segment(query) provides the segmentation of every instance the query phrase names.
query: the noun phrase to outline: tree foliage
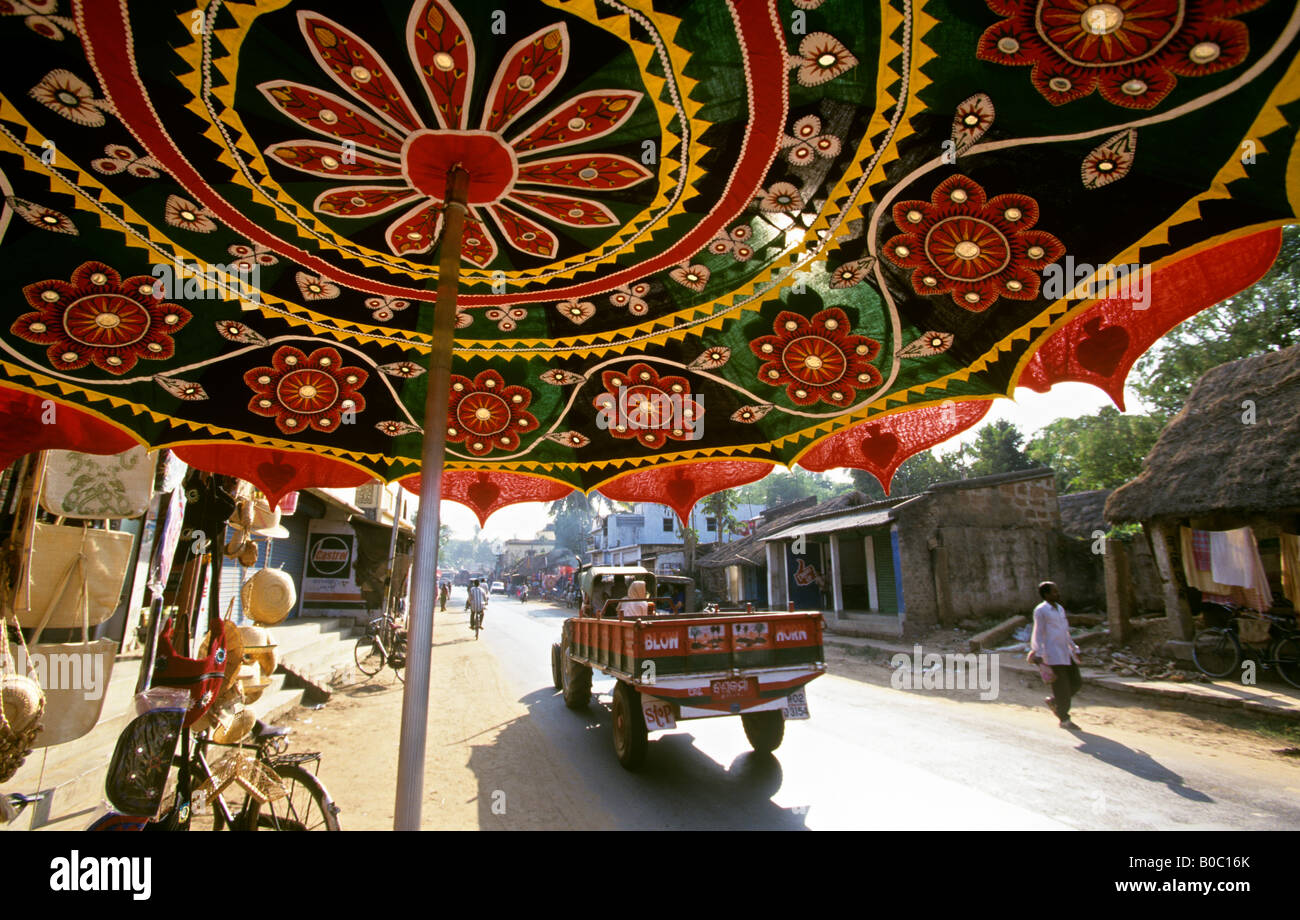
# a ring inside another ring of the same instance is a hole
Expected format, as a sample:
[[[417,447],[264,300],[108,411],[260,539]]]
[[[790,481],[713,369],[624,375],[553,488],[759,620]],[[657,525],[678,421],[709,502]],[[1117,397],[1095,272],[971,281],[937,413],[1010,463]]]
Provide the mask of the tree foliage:
[[[1087,490],[1115,488],[1135,478],[1141,471],[1143,460],[1157,439],[1164,424],[1163,417],[1135,414],[1123,414],[1108,405],[1093,415],[1059,419],[1041,429],[1028,444],[1025,451],[1031,459],[1056,470],[1058,492],[1065,493]]]
[[[1004,418],[979,428],[973,443],[964,449],[969,459],[969,477],[977,477],[1028,470],[1037,465],[1021,448],[1024,438],[1017,426]]]
[[[965,478],[968,471],[963,449],[947,454],[938,454],[934,449],[916,454],[904,462],[895,473],[891,486],[891,496],[895,497],[920,493],[937,483]],[[872,500],[879,500],[886,497],[883,489],[875,477],[865,471],[855,469],[849,471],[855,488]]]
[[[568,549],[583,559],[587,549],[587,539],[592,529],[596,514],[589,497],[580,491],[575,490],[563,499],[552,502],[548,510],[555,536],[557,548]]]
[[[789,471],[776,470],[762,480],[732,490],[738,503],[759,504],[769,508],[788,503],[810,496],[816,496],[820,502],[844,492],[845,484],[836,482],[826,475],[797,468]]]
[[[482,540],[480,529],[476,528],[473,538],[450,538],[440,549],[439,559],[441,568],[445,570],[476,569],[490,569],[495,565],[496,559],[490,544]]]
[[[713,517],[715,521],[715,542],[721,542],[724,534],[737,523],[734,513],[738,505],[737,495],[738,489],[726,489],[712,494],[704,498],[699,504],[706,517]]]
[[[1181,323],[1140,359],[1129,383],[1147,405],[1169,416],[1179,412],[1197,378],[1210,368],[1245,357],[1300,344],[1300,226],[1284,228],[1282,248],[1273,267],[1258,283]]]

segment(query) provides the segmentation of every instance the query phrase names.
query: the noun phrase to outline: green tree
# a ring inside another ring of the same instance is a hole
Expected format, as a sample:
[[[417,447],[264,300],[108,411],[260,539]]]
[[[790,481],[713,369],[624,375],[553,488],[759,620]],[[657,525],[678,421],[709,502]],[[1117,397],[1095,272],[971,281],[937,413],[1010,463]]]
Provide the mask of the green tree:
[[[442,558],[442,554],[447,545],[452,538],[452,530],[449,524],[443,523],[440,527],[438,547],[439,549],[439,557]]]
[[[1292,226],[1283,229],[1283,241],[1279,256],[1267,274],[1253,286],[1188,319],[1167,334],[1137,362],[1131,385],[1145,403],[1168,416],[1179,412],[1197,378],[1206,371],[1221,364],[1300,343],[1300,227]]]
[[[798,468],[788,471],[778,469],[760,481],[743,486],[735,490],[737,503],[762,504],[769,508],[811,496],[816,496],[820,502],[842,493],[847,486],[836,482],[824,474],[811,472]]]
[[[581,558],[585,556],[588,536],[592,529],[595,513],[588,496],[577,489],[564,498],[553,502],[547,511],[555,534],[557,547],[570,550]]]
[[[714,517],[716,526],[714,542],[721,542],[724,533],[736,524],[736,519],[734,513],[739,503],[737,497],[737,490],[729,489],[710,494],[700,502],[701,509],[707,517]]]
[[[921,452],[907,459],[895,473],[891,486],[891,496],[895,497],[920,493],[937,483],[964,478],[968,471],[963,448],[949,454],[939,454],[932,450]],[[874,476],[863,470],[854,469],[849,472],[855,488],[871,500],[879,500],[885,498],[884,490]]]
[[[984,426],[978,431],[974,442],[968,448],[970,460],[969,470],[970,476],[975,477],[1026,470],[1037,465],[1020,449],[1024,439],[1018,428],[1008,420],[1002,419]]]
[[[698,531],[693,527],[685,526],[678,520],[675,530],[676,535],[683,540],[684,570],[682,574],[698,580],[698,574],[695,570],[695,560],[699,537]]]
[[[1065,493],[1085,490],[1115,488],[1135,478],[1141,471],[1143,459],[1154,444],[1164,424],[1164,417],[1135,414],[1123,414],[1108,405],[1092,415],[1059,419],[1041,429],[1026,446],[1025,453],[1035,461],[1056,470],[1058,491]]]

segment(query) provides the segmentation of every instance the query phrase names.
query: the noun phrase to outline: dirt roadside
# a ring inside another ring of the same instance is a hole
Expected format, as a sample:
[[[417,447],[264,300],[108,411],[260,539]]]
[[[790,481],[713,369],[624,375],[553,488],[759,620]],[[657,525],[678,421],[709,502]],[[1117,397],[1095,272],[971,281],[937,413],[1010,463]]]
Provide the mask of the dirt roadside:
[[[463,612],[439,613],[434,633],[424,789],[422,830],[482,830],[598,829],[616,824],[584,800],[580,777],[552,764],[544,754],[546,742],[484,641],[476,642]],[[290,749],[322,751],[320,777],[341,809],[340,822],[343,830],[392,830],[403,688],[391,668],[369,678],[356,671],[335,685],[333,697],[321,709],[298,707],[279,723],[291,727]]]
[[[1300,724],[1179,700],[1167,702],[1086,684],[1074,700],[1071,716],[1084,729],[1110,727],[1196,745],[1210,751],[1217,750],[1294,766],[1300,771]],[[997,701],[982,702],[974,692],[929,690],[925,692],[979,706],[1007,706],[1041,713],[1045,725],[1053,725],[1055,717],[1042,703],[1048,691],[1038,678],[1005,669],[1001,671]],[[850,651],[830,645],[826,650],[829,673],[881,686],[890,686],[895,670],[890,664],[891,653],[883,650],[867,649]]]

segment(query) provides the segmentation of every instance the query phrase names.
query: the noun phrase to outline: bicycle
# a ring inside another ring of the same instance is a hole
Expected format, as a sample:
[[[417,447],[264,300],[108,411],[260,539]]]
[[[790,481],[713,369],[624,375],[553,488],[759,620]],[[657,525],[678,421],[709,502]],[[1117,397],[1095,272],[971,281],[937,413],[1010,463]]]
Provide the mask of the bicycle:
[[[476,611],[470,610],[470,628],[474,630],[475,634],[475,640],[477,641],[479,637],[479,633],[482,628],[483,618],[485,610],[474,612]]]
[[[404,682],[404,670],[407,652],[407,641],[405,632],[400,628],[396,619],[391,614],[372,619],[367,625],[365,634],[357,640],[354,655],[358,669],[367,676],[376,676],[387,664],[393,668],[399,680]]]
[[[320,752],[287,753],[287,728],[270,726],[258,720],[246,740],[230,745],[219,744],[204,736],[191,736],[191,756],[177,755],[172,762],[176,773],[169,806],[162,810],[160,817],[146,825],[146,830],[340,831],[338,815],[341,811],[315,773],[305,766],[312,761],[319,770]],[[239,752],[249,752],[242,757],[243,764],[257,764],[256,769],[270,771],[280,787],[269,794],[252,783],[237,781],[229,754],[239,758]],[[214,748],[224,749],[228,756],[211,762],[209,755]]]
[[[30,794],[16,793],[4,794],[8,807],[9,817],[0,816],[0,825],[14,821],[28,805],[33,805],[41,801],[47,796],[43,793]]]
[[[1247,612],[1268,622],[1268,645],[1263,651],[1248,645],[1250,656],[1258,660],[1264,670],[1273,669],[1291,686],[1300,688],[1300,629],[1296,628],[1294,619],[1256,613],[1239,607],[1216,604],[1204,604],[1203,608],[1207,622],[1214,624],[1196,633],[1193,639],[1192,653],[1193,661],[1201,672],[1212,678],[1224,678],[1238,672],[1246,654],[1240,636],[1239,615]]]

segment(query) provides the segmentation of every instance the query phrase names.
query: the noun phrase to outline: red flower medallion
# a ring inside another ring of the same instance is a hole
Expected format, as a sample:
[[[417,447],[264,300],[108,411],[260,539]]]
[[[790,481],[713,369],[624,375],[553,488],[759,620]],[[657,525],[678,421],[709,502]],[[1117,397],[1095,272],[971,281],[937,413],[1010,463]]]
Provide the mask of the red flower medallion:
[[[1019,194],[1003,194],[988,200],[982,187],[963,175],[953,175],[937,186],[929,201],[905,201],[894,204],[893,221],[904,232],[888,240],[884,253],[894,264],[912,269],[913,290],[922,295],[948,293],[956,304],[972,312],[983,312],[1000,297],[1027,301],[1039,295],[1040,279],[1036,272],[1064,255],[1064,246],[1053,235],[1033,228],[1040,213],[1035,199]]]
[[[593,399],[593,406],[601,412],[597,424],[618,439],[635,439],[644,446],[655,449],[663,447],[667,440],[695,440],[699,438],[704,411],[700,396],[691,394],[689,379],[678,376],[660,376],[648,363],[636,363],[625,371],[607,371],[602,374],[602,383],[606,391]]]
[[[338,350],[327,347],[317,349],[309,355],[291,345],[276,349],[271,367],[255,367],[244,374],[244,382],[255,392],[247,407],[256,415],[272,418],[280,431],[286,434],[297,434],[309,428],[326,433],[336,431],[344,421],[344,413],[357,413],[367,408],[360,390],[370,375],[360,367],[345,366]]]
[[[475,67],[485,63],[467,24],[449,0],[424,0],[411,6],[406,29],[406,50],[434,109],[437,125],[425,125],[396,71],[359,35],[319,13],[300,11],[299,26],[324,74],[348,92],[350,99],[294,80],[271,80],[257,86],[275,108],[317,137],[271,144],[264,151],[281,165],[314,176],[345,183],[318,195],[312,209],[331,218],[354,219],[389,213],[385,240],[394,255],[409,256],[430,252],[439,235],[448,171],[458,163],[471,166],[461,258],[481,268],[498,256],[497,237],[528,256],[553,257],[561,244],[558,235],[534,218],[577,229],[615,226],[617,216],[604,204],[576,194],[620,190],[650,180],[655,174],[637,161],[617,154],[565,153],[564,148],[601,138],[626,122],[643,98],[639,90],[587,89],[558,104],[541,104],[561,83],[573,52],[567,26],[558,22],[543,27],[510,47],[491,81],[475,80]],[[483,116],[476,129],[469,124],[471,92],[487,86]],[[540,186],[550,191],[518,189],[515,183]],[[400,179],[401,185],[372,184]]]
[[[520,446],[520,434],[536,431],[539,426],[535,417],[525,410],[531,404],[532,392],[523,386],[508,385],[496,370],[480,372],[473,380],[459,375],[452,375],[447,438],[448,443],[464,443],[471,455],[484,456],[495,450],[514,450]]]
[[[837,407],[849,406],[857,401],[857,391],[878,387],[882,379],[880,373],[871,363],[880,353],[880,343],[868,337],[853,334],[846,314],[840,308],[830,308],[817,313],[810,319],[789,311],[780,312],[774,323],[774,334],[757,338],[749,345],[754,354],[765,361],[757,374],[763,383],[774,386],[785,385],[790,399],[797,405],[810,406],[822,401]]]
[[[1268,0],[1240,0],[1231,4],[1216,0],[1121,0],[1112,4],[1072,0],[987,0],[990,10],[1006,18],[985,30],[976,53],[980,59],[1002,64],[1032,66],[1031,80],[1038,91],[1056,106],[1088,95],[1098,88],[1107,101],[1126,108],[1151,109],[1175,87],[1177,76],[1200,76],[1235,67],[1245,60],[1249,47],[1249,29],[1232,17],[1263,5]]]
[[[100,369],[118,376],[133,369],[139,359],[165,360],[174,356],[173,334],[185,326],[193,316],[177,304],[160,301],[154,294],[156,278],[146,275],[133,276],[123,281],[119,273],[101,262],[86,262],[73,273],[70,282],[48,280],[25,286],[23,295],[36,312],[23,314],[11,325],[11,331],[28,342],[48,346],[47,358],[52,367],[61,370],[77,370],[93,362]]]

